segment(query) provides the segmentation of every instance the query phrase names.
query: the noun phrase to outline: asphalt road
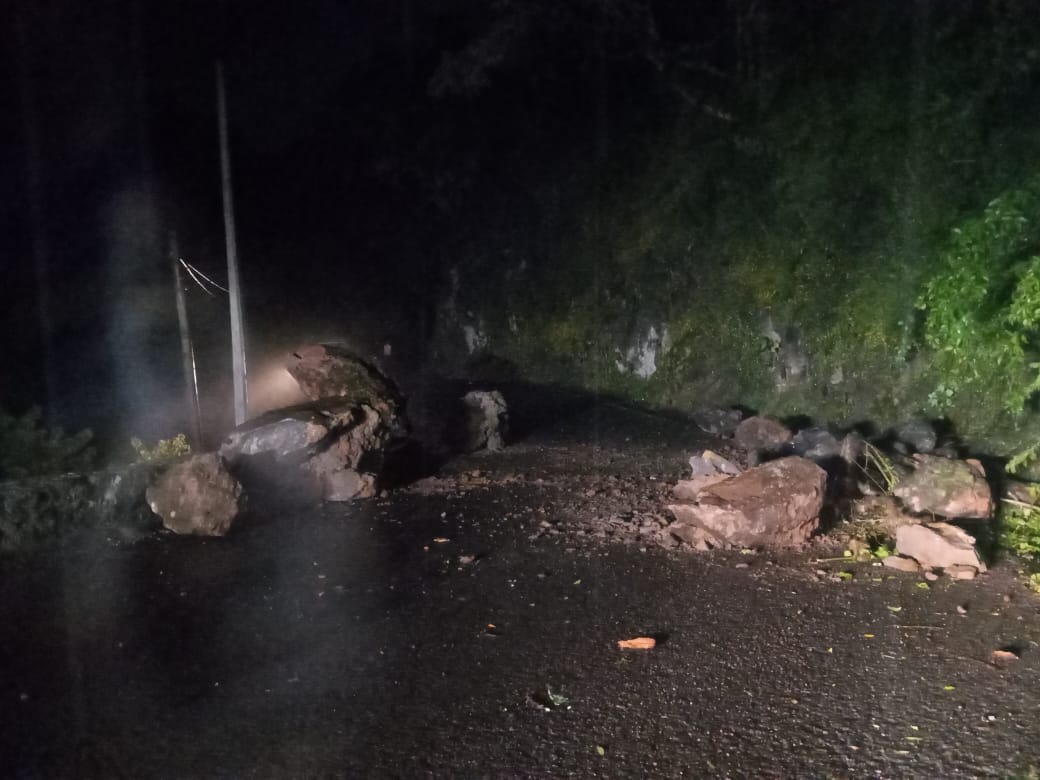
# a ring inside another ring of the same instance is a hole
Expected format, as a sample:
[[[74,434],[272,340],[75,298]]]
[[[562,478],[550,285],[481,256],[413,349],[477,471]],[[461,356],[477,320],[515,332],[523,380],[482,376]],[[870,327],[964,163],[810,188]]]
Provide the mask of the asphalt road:
[[[582,486],[605,476],[661,482],[678,477],[693,434],[678,425],[608,406],[580,412],[564,426],[547,426],[505,452],[451,462],[431,488],[399,490],[380,500],[293,514],[261,507],[224,539],[203,540],[159,534],[132,544],[114,544],[95,532],[69,538],[59,547],[0,559],[0,775],[18,777],[1025,777],[1040,765],[1040,602],[1021,587],[1007,564],[975,582],[938,581],[923,590],[916,579],[869,566],[813,562],[821,550],[782,556],[686,553],[576,536],[566,530],[582,519]],[[653,651],[620,651],[616,640],[645,635],[659,639]],[[992,650],[1011,645],[1022,657],[1002,669],[990,663]],[[853,580],[833,582],[816,574],[821,567],[853,569]],[[547,519],[563,533],[542,534]]]

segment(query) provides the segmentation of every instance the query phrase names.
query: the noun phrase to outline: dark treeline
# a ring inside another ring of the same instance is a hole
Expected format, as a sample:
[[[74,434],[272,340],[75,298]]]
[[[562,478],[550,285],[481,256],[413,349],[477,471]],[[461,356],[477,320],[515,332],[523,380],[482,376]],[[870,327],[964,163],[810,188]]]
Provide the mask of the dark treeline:
[[[177,344],[165,249],[170,230],[196,265],[219,275],[222,244],[212,74],[216,56],[227,64],[247,314],[256,357],[304,338],[347,334],[366,350],[392,339],[404,359],[473,370],[479,363],[683,407],[719,400],[840,419],[946,414],[978,436],[1027,407],[1031,380],[1030,259],[1036,242],[1034,189],[1040,24],[1031,2],[679,2],[626,0],[451,2],[158,3],[124,0],[87,7],[69,0],[20,1],[2,11],[6,73],[0,91],[14,109],[0,117],[5,269],[10,268],[2,306],[10,362],[0,402],[17,409],[45,399],[66,425],[109,424],[146,436],[185,429],[176,406]],[[222,420],[227,369],[224,310],[195,290],[191,303],[213,420]]]

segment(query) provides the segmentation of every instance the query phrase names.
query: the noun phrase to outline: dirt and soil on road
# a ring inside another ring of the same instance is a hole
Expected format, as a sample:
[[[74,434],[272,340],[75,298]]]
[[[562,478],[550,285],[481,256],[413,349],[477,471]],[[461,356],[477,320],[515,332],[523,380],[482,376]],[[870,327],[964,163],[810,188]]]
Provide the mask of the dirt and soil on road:
[[[572,402],[515,411],[519,440],[503,451],[451,459],[436,474],[375,499],[304,512],[257,507],[224,539],[182,538],[163,533],[126,545],[89,532],[67,537],[60,546],[7,556],[0,568],[0,696],[6,724],[0,735],[0,765],[12,776],[672,777],[1002,777],[1023,775],[1040,767],[1040,601],[1020,584],[1012,562],[999,563],[977,581],[924,580],[867,562],[851,563],[825,541],[798,552],[698,552],[669,548],[667,495],[694,450],[723,447],[687,422],[608,402]],[[620,650],[618,640],[654,637],[653,650]]]

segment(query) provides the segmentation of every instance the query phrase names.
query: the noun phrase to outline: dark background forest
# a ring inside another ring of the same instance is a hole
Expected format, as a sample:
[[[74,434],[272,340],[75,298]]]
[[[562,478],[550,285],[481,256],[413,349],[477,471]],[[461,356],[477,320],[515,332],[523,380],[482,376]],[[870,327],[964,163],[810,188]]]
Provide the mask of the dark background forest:
[[[218,57],[226,68],[247,335],[258,399],[268,364],[303,340],[344,339],[365,355],[391,344],[397,370],[556,382],[686,411],[721,402],[842,423],[871,420],[881,427],[912,416],[945,417],[962,435],[1004,452],[1031,441],[1040,307],[1040,15],[1030,0],[831,1],[501,0],[497,2],[313,0],[293,3],[16,0],[0,11],[4,65],[0,78],[0,261],[5,269],[0,311],[5,356],[0,405],[13,414],[42,405],[51,424],[92,428],[111,441],[166,436],[186,428],[168,247],[173,232],[183,256],[215,279],[225,279],[213,68]],[[226,298],[188,292],[207,426],[218,437],[229,425],[231,399]]]

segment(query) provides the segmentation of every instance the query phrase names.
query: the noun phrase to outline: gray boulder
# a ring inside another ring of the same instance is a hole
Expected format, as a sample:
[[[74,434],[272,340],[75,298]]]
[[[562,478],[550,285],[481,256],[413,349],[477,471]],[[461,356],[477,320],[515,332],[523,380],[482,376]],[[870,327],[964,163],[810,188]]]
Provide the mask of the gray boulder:
[[[709,408],[698,411],[693,414],[693,421],[700,429],[712,435],[727,438],[732,437],[742,418],[742,414],[739,409],[719,408]]]
[[[913,471],[901,477],[893,492],[910,511],[917,513],[926,512],[950,518],[989,518],[993,512],[992,495],[982,465],[976,460],[954,460],[930,455],[918,454],[912,458]]]
[[[794,454],[818,462],[839,458],[842,454],[842,443],[829,431],[823,428],[815,427],[802,430],[795,434],[790,444]]]
[[[503,449],[508,432],[508,412],[506,403],[500,391],[470,391],[462,399],[466,411],[465,422],[465,436],[463,449],[468,453],[483,449],[494,451]]]
[[[909,446],[917,453],[931,453],[936,447],[938,437],[935,428],[928,420],[914,419],[905,422],[896,427],[894,433],[897,440]]]
[[[274,487],[284,491],[282,496],[308,500],[340,501],[375,495],[386,448],[395,437],[400,427],[391,407],[384,405],[381,410],[367,404],[354,404],[350,398],[329,398],[264,414],[232,431],[220,448],[220,454],[250,490],[262,491]]]

